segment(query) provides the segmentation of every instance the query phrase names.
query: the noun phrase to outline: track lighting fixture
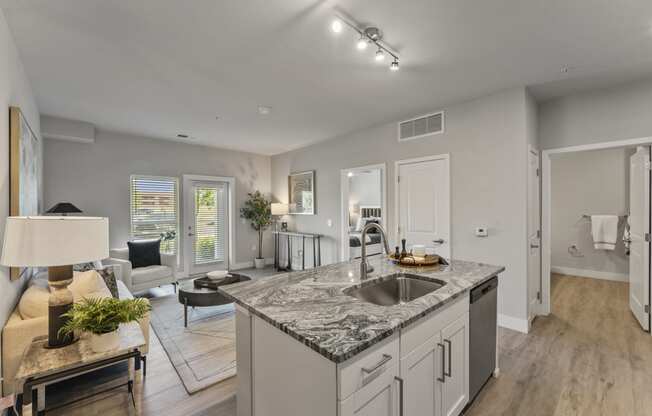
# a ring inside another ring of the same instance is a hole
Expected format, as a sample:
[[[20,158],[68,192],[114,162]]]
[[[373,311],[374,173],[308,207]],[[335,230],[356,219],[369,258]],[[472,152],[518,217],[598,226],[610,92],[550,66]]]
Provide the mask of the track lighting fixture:
[[[335,33],[340,33],[345,25],[357,32],[360,36],[356,43],[356,48],[361,51],[365,50],[370,44],[372,44],[377,47],[374,58],[376,62],[381,62],[385,60],[385,55],[389,55],[392,59],[389,69],[396,72],[399,68],[399,58],[383,41],[382,33],[378,27],[369,27],[362,29],[358,28],[358,26],[340,15],[331,23],[331,30]]]
[[[335,33],[339,33],[342,31],[343,25],[341,20],[337,19],[334,19],[331,25],[331,30]]]
[[[358,50],[364,50],[367,48],[368,44],[368,40],[363,36],[357,41],[356,46]]]

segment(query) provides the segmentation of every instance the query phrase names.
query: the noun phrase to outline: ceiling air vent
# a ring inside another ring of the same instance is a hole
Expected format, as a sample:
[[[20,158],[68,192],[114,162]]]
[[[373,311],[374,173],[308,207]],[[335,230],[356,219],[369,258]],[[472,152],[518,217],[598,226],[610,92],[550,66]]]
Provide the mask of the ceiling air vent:
[[[398,140],[403,141],[415,139],[437,134],[440,134],[444,132],[444,111],[439,112],[400,122],[398,126],[399,128],[398,134],[399,132]]]

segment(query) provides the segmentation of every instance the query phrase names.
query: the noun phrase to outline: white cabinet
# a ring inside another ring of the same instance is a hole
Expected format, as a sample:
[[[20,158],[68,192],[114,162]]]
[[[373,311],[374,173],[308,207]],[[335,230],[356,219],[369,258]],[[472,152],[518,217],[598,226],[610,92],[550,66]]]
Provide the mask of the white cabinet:
[[[395,367],[384,372],[373,381],[352,394],[349,398],[340,402],[340,416],[399,416],[400,386],[400,381],[396,376],[399,368]]]
[[[404,416],[456,416],[460,414],[468,402],[468,339],[468,297],[465,301],[460,301],[442,312],[408,329],[401,334],[401,377],[404,381]]]
[[[469,400],[469,367],[468,369],[469,357],[468,349],[469,343],[469,315],[466,313],[443,329],[441,333],[445,354],[444,360],[445,368],[443,372],[444,377],[444,381],[441,385],[442,395],[442,416],[454,416],[459,415]]]
[[[416,415],[439,416],[441,411],[441,390],[436,379],[441,372],[440,336],[438,335],[429,339],[406,356],[401,359],[401,377],[404,381],[404,415]]]

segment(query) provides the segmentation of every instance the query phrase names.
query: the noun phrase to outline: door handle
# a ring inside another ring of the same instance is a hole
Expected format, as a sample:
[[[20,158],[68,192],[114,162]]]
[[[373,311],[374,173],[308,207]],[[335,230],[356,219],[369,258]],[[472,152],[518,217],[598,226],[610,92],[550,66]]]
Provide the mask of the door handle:
[[[399,416],[404,416],[404,379],[400,377],[396,376],[395,377],[395,381],[396,379],[399,383]]]
[[[445,243],[445,240],[440,238],[441,239],[437,239],[433,240],[433,243],[438,244],[440,245]]]
[[[189,231],[188,236],[190,237],[196,235],[194,233],[190,233]]]
[[[539,248],[540,246],[539,244],[531,243],[530,244],[530,248]]]
[[[444,374],[450,378],[451,376],[452,378],[452,343],[450,340],[446,339],[444,341],[448,346],[448,372],[444,372]]]
[[[438,343],[437,342],[437,346],[441,348],[441,377],[438,377],[437,380],[443,383],[445,383],[445,348],[444,344]]]

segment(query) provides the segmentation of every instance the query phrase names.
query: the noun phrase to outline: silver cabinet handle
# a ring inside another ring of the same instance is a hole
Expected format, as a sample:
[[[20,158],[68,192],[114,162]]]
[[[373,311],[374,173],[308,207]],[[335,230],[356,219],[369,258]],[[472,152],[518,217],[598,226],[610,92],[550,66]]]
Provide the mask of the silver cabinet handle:
[[[377,370],[392,359],[392,356],[387,354],[383,354],[383,358],[376,364],[371,368],[362,367],[362,371],[368,374],[371,373],[375,372]]]
[[[395,376],[395,380],[399,381],[399,416],[404,416],[404,381],[401,377]]]
[[[445,243],[445,240],[440,238],[440,239],[433,240],[433,241],[435,244],[439,244],[440,245]]]
[[[452,377],[452,343],[450,340],[446,339],[444,341],[448,346],[448,372],[444,372],[445,376]]]
[[[436,379],[439,381],[445,384],[445,347],[442,343],[437,343],[437,346],[441,348],[441,377]]]

